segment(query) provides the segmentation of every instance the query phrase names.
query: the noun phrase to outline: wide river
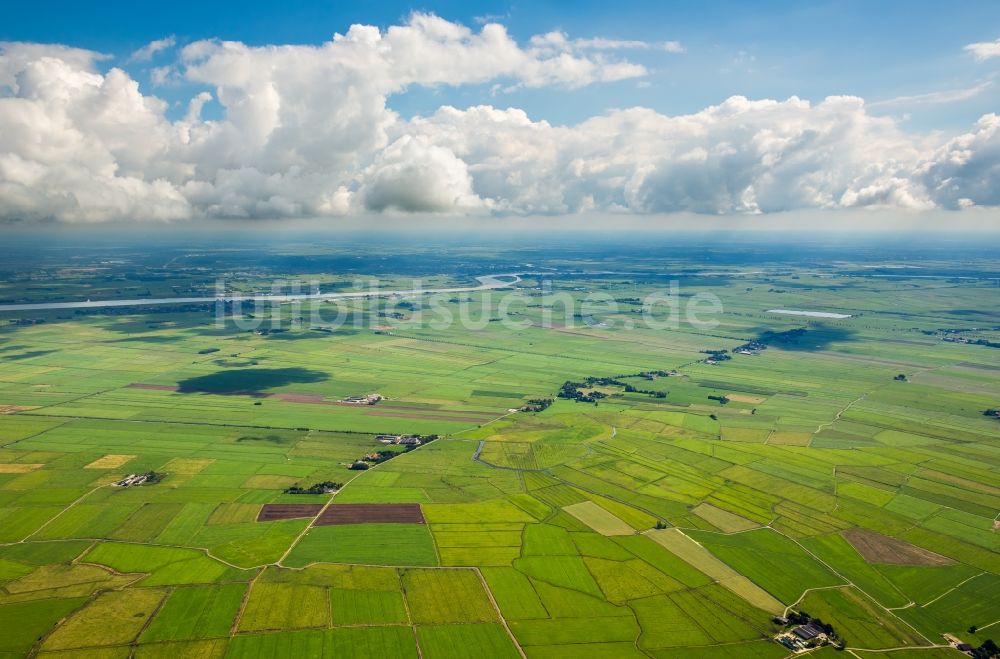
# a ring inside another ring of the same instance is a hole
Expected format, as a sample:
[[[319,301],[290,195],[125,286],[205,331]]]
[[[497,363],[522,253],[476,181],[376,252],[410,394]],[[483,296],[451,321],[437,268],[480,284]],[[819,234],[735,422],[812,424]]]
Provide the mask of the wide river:
[[[851,318],[851,314],[845,314],[828,312],[797,310],[775,309],[766,310],[767,313],[772,313],[812,317],[822,318],[841,319]]]
[[[395,295],[416,295],[434,293],[446,293],[469,292],[501,288],[514,284],[521,280],[519,274],[505,274],[477,276],[476,280],[480,282],[480,286],[445,288],[397,290],[372,290],[337,293],[327,293],[284,295],[231,295],[216,297],[188,297],[156,298],[63,302],[32,303],[0,305],[0,311],[21,311],[140,306],[167,304],[212,303],[219,301],[239,301],[252,300],[264,302],[273,301],[282,302],[304,300],[317,300],[374,297],[381,297]],[[499,278],[514,278],[511,280],[503,280]]]

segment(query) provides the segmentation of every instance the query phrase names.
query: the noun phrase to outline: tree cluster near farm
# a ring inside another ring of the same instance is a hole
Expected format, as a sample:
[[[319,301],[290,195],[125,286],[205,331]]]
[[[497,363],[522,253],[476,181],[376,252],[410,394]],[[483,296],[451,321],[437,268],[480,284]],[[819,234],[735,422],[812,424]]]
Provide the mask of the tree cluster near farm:
[[[71,268],[57,247],[20,251],[2,247],[2,305],[142,298],[138,306],[0,310],[0,657],[216,658],[287,657],[777,659],[801,653],[895,659],[945,659],[967,645],[975,657],[995,657],[1000,630],[1000,363],[999,264],[979,246],[950,259],[931,249],[821,245],[793,250],[754,239],[747,243],[587,244],[543,249],[475,244],[394,246],[387,255],[349,245],[285,243],[272,246],[77,246]],[[233,296],[273,290],[273,282],[319,282],[303,290],[348,291],[359,280],[378,279],[384,295],[202,306],[156,299],[209,296],[223,275]],[[666,318],[669,306],[646,303],[675,282],[682,302],[697,294],[716,296],[722,305],[711,326],[642,323]],[[422,322],[419,314],[438,305],[453,312],[452,324]],[[414,279],[447,293],[409,295]],[[491,289],[475,277],[515,273]],[[379,404],[345,403],[375,393]]]

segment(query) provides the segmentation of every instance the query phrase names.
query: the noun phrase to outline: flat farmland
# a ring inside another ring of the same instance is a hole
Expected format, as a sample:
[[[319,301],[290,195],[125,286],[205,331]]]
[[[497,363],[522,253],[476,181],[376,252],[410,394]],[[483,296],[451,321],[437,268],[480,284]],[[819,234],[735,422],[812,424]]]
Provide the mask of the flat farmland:
[[[404,322],[432,300],[402,297],[404,319],[390,317],[389,299],[352,299],[350,313],[379,325],[317,329],[284,318],[275,332],[257,334],[197,310],[44,315],[45,323],[15,324],[0,312],[0,627],[0,653],[5,656],[266,657],[647,657],[776,659],[784,654],[771,616],[798,609],[832,624],[850,650],[872,652],[913,645],[913,656],[932,656],[943,632],[980,643],[999,622],[996,514],[1000,507],[1000,421],[984,413],[1000,406],[998,333],[999,319],[983,285],[938,263],[921,266],[947,276],[906,279],[875,277],[842,264],[823,270],[775,262],[718,275],[718,264],[662,263],[639,255],[607,264],[566,253],[546,276],[526,276],[516,289],[519,326],[501,323],[498,292],[470,291],[480,325],[435,328]],[[687,293],[717,294],[725,307],[714,330],[623,328],[637,304],[622,301],[617,312],[584,299],[592,292],[627,301],[657,292],[675,269]],[[776,308],[825,309],[852,315],[844,319],[813,319],[767,313]],[[559,396],[566,383],[588,383],[580,390],[605,394],[586,403]],[[417,448],[379,442],[379,435],[422,435]],[[543,284],[583,306],[574,310],[545,298]],[[385,397],[374,406],[338,402],[373,392]],[[335,494],[295,494],[330,481],[342,485]],[[151,472],[151,483],[120,488],[122,477]],[[706,363],[720,349],[731,358]],[[439,302],[458,313],[451,295]],[[512,263],[540,260],[518,253]]]

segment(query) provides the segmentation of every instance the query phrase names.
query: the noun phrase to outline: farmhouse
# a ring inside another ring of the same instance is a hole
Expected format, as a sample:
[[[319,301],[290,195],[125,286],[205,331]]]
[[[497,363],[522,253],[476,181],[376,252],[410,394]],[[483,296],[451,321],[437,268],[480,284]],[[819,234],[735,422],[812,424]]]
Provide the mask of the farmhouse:
[[[337,401],[340,403],[360,405],[374,405],[385,398],[379,393],[372,393],[362,396],[349,396]]]
[[[142,475],[130,474],[123,479],[112,484],[118,487],[127,487],[144,483],[147,479],[147,475],[143,474]]]
[[[807,649],[805,643],[793,635],[788,633],[779,635],[776,639],[777,642],[793,652],[801,652]]]
[[[116,487],[128,487],[141,485],[145,483],[155,484],[164,478],[164,474],[151,471],[141,474],[131,474],[120,480],[111,484]]]
[[[805,642],[824,634],[824,630],[822,626],[814,620],[804,625],[801,625],[793,630],[793,634]]]

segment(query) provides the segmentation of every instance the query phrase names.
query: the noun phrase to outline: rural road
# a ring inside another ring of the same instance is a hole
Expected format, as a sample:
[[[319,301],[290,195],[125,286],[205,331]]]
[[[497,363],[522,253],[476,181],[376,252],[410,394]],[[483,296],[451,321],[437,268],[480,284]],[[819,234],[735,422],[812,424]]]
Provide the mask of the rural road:
[[[305,300],[319,300],[391,296],[396,295],[417,295],[435,293],[447,293],[470,292],[501,288],[520,282],[522,273],[509,273],[508,274],[486,275],[474,277],[481,285],[469,287],[437,288],[400,290],[373,290],[333,293],[282,295],[239,295],[215,297],[187,297],[157,298],[64,302],[13,304],[0,305],[0,311],[20,311],[142,306],[172,304],[214,303],[221,300],[232,302],[239,301],[287,302]]]

